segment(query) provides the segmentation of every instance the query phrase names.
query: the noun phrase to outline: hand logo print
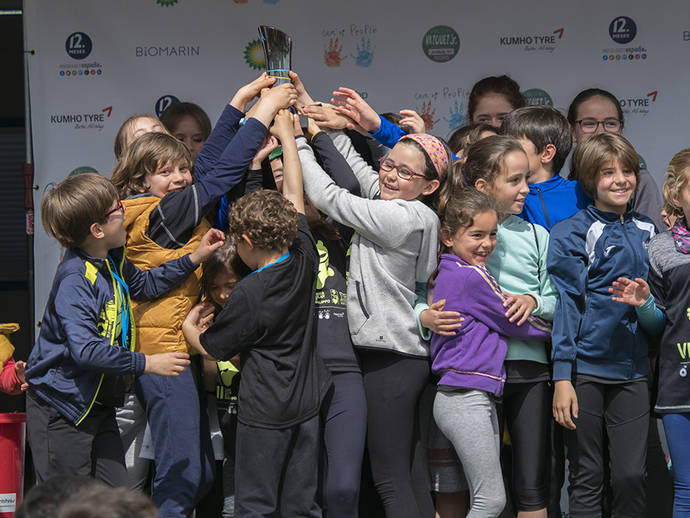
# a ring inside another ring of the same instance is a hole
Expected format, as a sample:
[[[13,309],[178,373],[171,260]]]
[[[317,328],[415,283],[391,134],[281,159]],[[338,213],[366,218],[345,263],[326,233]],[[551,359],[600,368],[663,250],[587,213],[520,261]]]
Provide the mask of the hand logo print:
[[[372,63],[374,54],[374,49],[372,49],[371,40],[362,36],[361,40],[361,44],[357,44],[357,55],[351,57],[354,57],[356,61],[356,65],[360,67],[370,67]]]
[[[342,44],[340,44],[338,38],[330,38],[329,44],[327,48],[324,52],[324,61],[327,66],[332,67],[338,67],[345,60],[347,56],[342,56]]]
[[[427,132],[429,132],[440,119],[433,119],[436,115],[436,110],[431,107],[431,101],[427,101],[422,103],[422,107],[419,111],[419,116],[423,119],[425,126]]]
[[[466,121],[465,116],[463,112],[463,104],[456,100],[453,104],[449,109],[449,117],[444,117],[444,120],[448,123],[450,130],[455,130],[465,125]]]

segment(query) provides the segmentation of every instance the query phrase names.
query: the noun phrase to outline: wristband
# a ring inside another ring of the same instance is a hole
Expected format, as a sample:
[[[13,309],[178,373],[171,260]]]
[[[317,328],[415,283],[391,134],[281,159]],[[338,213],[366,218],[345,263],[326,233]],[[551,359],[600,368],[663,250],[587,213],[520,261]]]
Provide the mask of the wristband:
[[[244,126],[248,119],[246,118],[248,117],[242,117],[239,121],[239,126]]]

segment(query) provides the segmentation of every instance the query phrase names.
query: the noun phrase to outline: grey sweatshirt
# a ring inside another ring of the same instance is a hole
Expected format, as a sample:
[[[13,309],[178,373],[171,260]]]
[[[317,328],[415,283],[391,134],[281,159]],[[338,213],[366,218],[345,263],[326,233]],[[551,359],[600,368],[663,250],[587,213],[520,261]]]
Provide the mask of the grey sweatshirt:
[[[353,342],[358,347],[388,350],[419,357],[426,357],[429,353],[428,344],[418,334],[414,309],[416,282],[426,283],[436,268],[437,258],[439,221],[434,211],[420,201],[388,200],[373,199],[379,194],[378,173],[366,163],[354,149],[349,138],[341,133],[334,133],[333,138],[336,147],[351,167],[361,186],[362,198],[358,197],[341,188],[322,170],[305,139],[297,139],[299,154],[302,166],[305,192],[315,206],[335,220],[354,229],[350,258],[347,307],[349,327]]]

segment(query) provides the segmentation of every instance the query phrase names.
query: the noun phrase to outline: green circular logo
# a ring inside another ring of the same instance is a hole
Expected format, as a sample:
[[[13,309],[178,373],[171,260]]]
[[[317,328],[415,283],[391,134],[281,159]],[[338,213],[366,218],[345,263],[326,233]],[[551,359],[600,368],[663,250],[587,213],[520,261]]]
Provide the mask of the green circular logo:
[[[425,34],[422,41],[422,48],[425,55],[433,61],[443,63],[451,60],[456,56],[460,48],[460,41],[458,33],[451,27],[443,25],[438,25],[428,30]]]
[[[80,174],[89,173],[98,173],[98,172],[95,168],[88,166],[83,166],[73,169],[68,175],[68,177],[75,176]]]
[[[533,88],[527,90],[523,92],[523,96],[526,98],[528,106],[537,106],[542,105],[549,106],[553,106],[553,101],[550,95],[544,90],[537,88]]]
[[[265,59],[262,42],[257,38],[247,44],[244,50],[244,57],[245,61],[252,69],[259,70],[265,69]]]

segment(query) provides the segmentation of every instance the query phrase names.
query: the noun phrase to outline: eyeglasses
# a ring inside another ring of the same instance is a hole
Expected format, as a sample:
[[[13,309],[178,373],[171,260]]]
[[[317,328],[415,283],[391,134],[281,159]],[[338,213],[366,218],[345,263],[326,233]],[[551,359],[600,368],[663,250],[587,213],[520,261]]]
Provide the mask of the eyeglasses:
[[[426,178],[426,176],[415,172],[403,165],[399,165],[394,162],[388,158],[382,158],[379,160],[380,164],[380,169],[385,172],[389,172],[394,169],[395,169],[398,177],[403,180],[409,181],[415,176],[423,178]]]
[[[121,200],[117,200],[117,206],[114,208],[105,213],[105,219],[107,220],[109,216],[119,211],[121,211],[123,215],[125,211],[125,210],[124,206]]]
[[[603,120],[599,120],[592,118],[585,118],[575,121],[575,123],[580,125],[582,132],[588,134],[595,133],[601,123],[604,132],[615,133],[620,131],[622,125],[620,120],[615,118],[608,118]]]

